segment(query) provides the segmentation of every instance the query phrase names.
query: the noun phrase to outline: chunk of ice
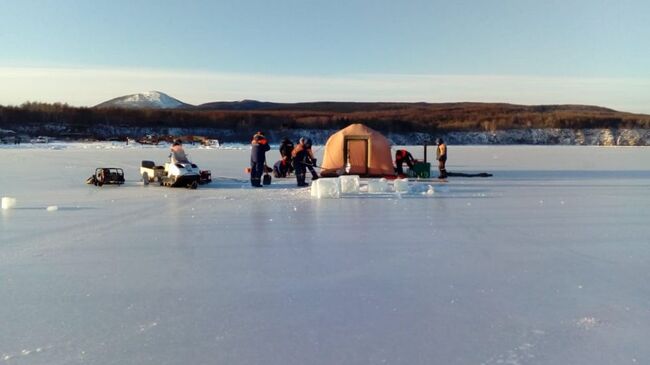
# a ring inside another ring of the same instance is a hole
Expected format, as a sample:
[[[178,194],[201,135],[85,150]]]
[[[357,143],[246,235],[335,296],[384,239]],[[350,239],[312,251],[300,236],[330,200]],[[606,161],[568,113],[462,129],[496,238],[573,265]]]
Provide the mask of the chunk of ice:
[[[322,178],[312,182],[311,189],[311,196],[318,199],[329,198],[340,198],[341,186],[339,178]]]
[[[396,179],[394,182],[394,188],[395,192],[405,193],[409,192],[409,181],[406,177],[405,179]]]
[[[389,186],[387,181],[384,177],[380,179],[370,179],[368,182],[368,192],[371,193],[384,193],[389,191]]]
[[[58,206],[49,206],[45,209],[49,212],[56,211],[58,210]]]
[[[355,194],[359,193],[360,184],[359,175],[344,175],[339,177],[341,189],[341,193]]]
[[[1,208],[4,210],[6,210],[14,208],[16,205],[16,199],[11,197],[2,197],[1,204]]]

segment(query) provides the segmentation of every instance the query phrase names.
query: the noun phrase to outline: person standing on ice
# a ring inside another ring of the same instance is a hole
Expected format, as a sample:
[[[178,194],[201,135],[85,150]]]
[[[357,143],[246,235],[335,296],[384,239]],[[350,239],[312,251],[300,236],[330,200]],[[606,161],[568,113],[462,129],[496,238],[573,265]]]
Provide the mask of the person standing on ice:
[[[271,149],[266,138],[261,132],[257,132],[253,137],[251,144],[251,185],[254,187],[262,187],[261,181],[261,177],[264,172],[266,163],[265,153]]]
[[[306,139],[305,142],[305,148],[307,151],[307,158],[308,160],[306,166],[309,170],[312,176],[312,181],[317,180],[319,177],[314,167],[317,165],[317,160],[314,156],[312,149],[312,143],[311,139]]]
[[[447,147],[442,138],[437,138],[436,141],[437,146],[436,157],[438,161],[439,174],[438,178],[443,179],[447,178],[446,164],[447,158]]]
[[[172,145],[171,150],[171,155],[170,153],[171,161],[174,163],[189,163],[189,161],[185,152],[182,146],[181,140],[177,139]]]
[[[304,187],[309,185],[305,182],[306,178],[306,172],[307,164],[309,156],[308,151],[305,144],[306,140],[305,138],[300,138],[299,142],[293,150],[291,156],[292,156],[297,182],[297,187]]]

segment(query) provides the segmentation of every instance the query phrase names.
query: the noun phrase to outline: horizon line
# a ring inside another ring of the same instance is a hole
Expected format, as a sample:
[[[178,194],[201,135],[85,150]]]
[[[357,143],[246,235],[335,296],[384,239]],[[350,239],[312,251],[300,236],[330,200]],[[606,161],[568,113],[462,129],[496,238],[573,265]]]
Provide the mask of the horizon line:
[[[588,105],[635,113],[650,113],[650,79],[623,77],[597,77],[471,74],[376,74],[299,75],[219,72],[198,70],[137,68],[129,67],[14,67],[0,66],[0,105],[19,105],[26,102],[58,102],[81,107],[91,107],[121,96],[141,93],[145,90],[158,90],[188,104],[199,105],[213,102],[250,100],[286,103],[318,102],[417,103],[502,103],[524,105]]]

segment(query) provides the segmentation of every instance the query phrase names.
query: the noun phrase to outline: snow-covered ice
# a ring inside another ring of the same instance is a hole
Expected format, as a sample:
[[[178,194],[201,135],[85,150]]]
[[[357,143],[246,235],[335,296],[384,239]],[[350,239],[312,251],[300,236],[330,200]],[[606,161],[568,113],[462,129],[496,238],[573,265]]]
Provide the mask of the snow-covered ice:
[[[410,181],[410,193],[342,195],[341,199],[311,199],[309,189],[295,189],[295,180],[274,179],[272,186],[252,190],[243,172],[249,159],[248,149],[187,149],[190,156],[202,169],[211,169],[214,183],[193,190],[146,186],[137,181],[140,160],[163,161],[168,154],[165,148],[100,148],[63,145],[59,148],[1,148],[0,196],[13,197],[20,203],[0,215],[0,364],[549,364],[650,364],[650,269],[650,149],[579,147],[450,147],[449,171],[494,173],[494,178],[449,178],[448,183]],[[124,167],[126,185],[97,187],[83,184],[96,167]],[[414,157],[422,158],[421,147],[411,147]],[[280,157],[276,150],[269,153],[271,162]],[[430,184],[436,194],[426,195]]]

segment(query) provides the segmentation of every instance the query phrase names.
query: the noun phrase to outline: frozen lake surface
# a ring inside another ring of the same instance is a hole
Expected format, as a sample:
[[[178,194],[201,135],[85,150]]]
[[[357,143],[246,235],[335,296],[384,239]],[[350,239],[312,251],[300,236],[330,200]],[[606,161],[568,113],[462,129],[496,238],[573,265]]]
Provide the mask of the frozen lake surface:
[[[494,178],[450,178],[447,183],[433,182],[436,194],[369,195],[331,200],[311,200],[308,189],[294,189],[295,180],[274,180],[272,187],[251,190],[243,171],[250,157],[247,148],[209,150],[188,148],[190,156],[201,168],[213,170],[214,183],[192,190],[145,186],[137,180],[140,159],[162,162],[167,156],[166,148],[123,147],[117,144],[62,145],[0,149],[0,195],[17,198],[16,209],[0,211],[0,363],[15,364],[606,364],[649,364],[650,354],[650,148],[548,147],[450,147],[449,172],[493,172]],[[83,184],[95,167],[124,167],[127,184],[100,188]],[[416,158],[422,157],[422,147],[411,147]],[[274,149],[269,158],[273,163],[279,155]]]

